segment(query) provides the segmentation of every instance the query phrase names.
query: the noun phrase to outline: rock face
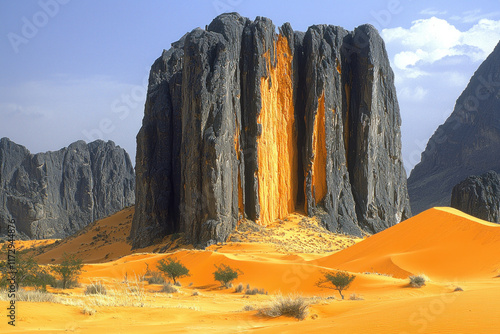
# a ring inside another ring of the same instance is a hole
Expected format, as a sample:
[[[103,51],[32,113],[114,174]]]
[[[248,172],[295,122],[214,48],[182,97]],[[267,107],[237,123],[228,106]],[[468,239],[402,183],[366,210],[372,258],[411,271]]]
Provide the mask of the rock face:
[[[494,50],[476,71],[466,88],[458,99],[453,112],[443,125],[439,127],[429,141],[426,148],[421,157],[421,161],[412,171],[408,180],[408,189],[413,213],[418,213],[434,206],[449,206],[452,188],[458,183],[470,175],[479,175],[491,170],[500,172],[500,121],[500,42]]]
[[[466,213],[481,219],[492,222],[500,223],[500,175],[493,171],[490,171],[480,176],[471,176],[456,185],[453,189],[451,197],[451,206]]]
[[[7,231],[6,225],[11,219],[15,219],[17,232],[20,238],[61,238],[72,234],[95,220],[105,217],[133,204],[135,199],[134,188],[135,181],[133,168],[128,154],[121,148],[110,141],[104,142],[99,140],[88,144],[82,141],[78,141],[56,152],[41,153],[33,155],[26,148],[3,137],[0,141],[0,222],[3,232]]]
[[[401,159],[400,118],[393,76],[382,39],[372,26],[363,25],[350,32],[340,27],[325,25],[312,26],[305,32],[294,32],[289,24],[282,25],[278,34],[270,19],[258,17],[254,22],[234,13],[218,16],[205,30],[196,29],[181,38],[152,65],[143,125],[137,137],[136,184],[136,209],[131,234],[134,247],[146,246],[169,233],[183,232],[190,241],[199,246],[224,241],[242,216],[265,226],[297,210],[319,216],[328,230],[358,235],[366,232],[375,233],[410,217],[405,175]]]

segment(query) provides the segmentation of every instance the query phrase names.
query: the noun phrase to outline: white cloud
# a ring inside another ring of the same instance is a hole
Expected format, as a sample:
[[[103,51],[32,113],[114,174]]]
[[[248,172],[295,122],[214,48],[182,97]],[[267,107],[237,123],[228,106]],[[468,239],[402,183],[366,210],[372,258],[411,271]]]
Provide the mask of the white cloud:
[[[496,21],[488,19],[482,19],[476,24],[466,31],[460,31],[456,27],[445,20],[434,17],[427,19],[422,19],[412,22],[412,26],[408,29],[400,27],[382,30],[382,35],[388,45],[395,44],[404,50],[394,55],[393,63],[396,68],[402,70],[410,77],[414,77],[419,75],[423,75],[425,71],[418,71],[419,65],[432,64],[447,57],[456,56],[467,56],[474,62],[483,60],[491,52],[498,42],[500,38],[500,21]]]

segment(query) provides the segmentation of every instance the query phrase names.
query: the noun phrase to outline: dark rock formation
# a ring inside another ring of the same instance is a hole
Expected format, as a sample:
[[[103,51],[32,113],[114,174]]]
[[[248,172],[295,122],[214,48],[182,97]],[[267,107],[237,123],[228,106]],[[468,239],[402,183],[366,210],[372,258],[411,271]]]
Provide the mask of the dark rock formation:
[[[490,171],[480,176],[471,176],[456,185],[453,189],[451,197],[451,206],[466,213],[481,219],[492,222],[500,223],[500,175],[493,171]]]
[[[24,238],[60,238],[70,235],[93,221],[110,215],[134,203],[134,171],[128,154],[121,148],[110,141],[106,142],[98,140],[88,144],[82,141],[78,141],[65,148],[55,152],[40,153],[33,155],[26,148],[11,141],[7,138],[1,138],[0,143],[0,225],[4,234],[7,230],[6,225],[11,219],[15,219],[18,236]]]
[[[494,50],[476,71],[466,88],[457,101],[453,113],[436,131],[430,139],[425,150],[422,154],[421,161],[412,171],[408,180],[408,188],[413,214],[418,213],[434,206],[449,206],[452,188],[458,183],[470,175],[479,175],[492,170],[500,173],[500,42]]]
[[[376,232],[393,225],[410,216],[405,174],[401,159],[400,118],[393,76],[382,40],[373,26],[365,25],[350,32],[339,27],[326,25],[312,26],[305,33],[293,31],[289,24],[282,25],[277,35],[275,27],[269,19],[258,17],[253,21],[234,13],[220,15],[204,30],[196,29],[187,34],[160,57],[152,66],[143,125],[137,137],[136,184],[136,208],[131,235],[135,247],[145,246],[169,233],[182,232],[196,245],[225,241],[240,217],[246,217],[264,226],[297,210],[319,216],[329,230],[357,235]]]

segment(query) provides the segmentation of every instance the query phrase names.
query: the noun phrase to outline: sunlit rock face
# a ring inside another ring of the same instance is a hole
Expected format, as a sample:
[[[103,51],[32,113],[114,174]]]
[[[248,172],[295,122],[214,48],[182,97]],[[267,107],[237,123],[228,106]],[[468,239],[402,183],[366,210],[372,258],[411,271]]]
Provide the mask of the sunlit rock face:
[[[288,23],[277,29],[269,19],[258,17],[253,21],[234,13],[218,16],[205,30],[196,29],[181,38],[152,65],[143,125],[137,137],[136,174],[136,207],[131,235],[135,247],[146,246],[168,234],[182,232],[194,244],[200,246],[224,241],[242,216],[265,226],[295,211],[318,216],[328,230],[356,235],[378,232],[411,216],[401,155],[400,117],[393,76],[382,39],[372,26],[364,25],[351,32],[339,27],[327,25],[311,26],[305,33],[293,31]]]

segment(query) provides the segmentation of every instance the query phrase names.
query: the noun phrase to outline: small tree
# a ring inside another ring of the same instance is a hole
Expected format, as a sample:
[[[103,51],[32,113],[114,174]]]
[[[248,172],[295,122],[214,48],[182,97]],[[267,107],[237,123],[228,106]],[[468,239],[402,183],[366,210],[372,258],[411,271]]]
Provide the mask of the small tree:
[[[55,274],[57,276],[61,279],[62,283],[64,289],[68,288],[71,283],[76,280],[81,273],[83,267],[82,260],[77,258],[74,254],[70,255],[65,253],[63,255],[61,264],[52,266],[52,270]]]
[[[344,299],[344,295],[342,293],[343,290],[347,290],[352,282],[356,276],[354,275],[349,275],[347,272],[341,271],[337,272],[323,272],[324,278],[319,280],[316,285],[319,287],[325,287],[334,289],[338,291],[342,299]],[[334,286],[332,288],[330,284]]]
[[[165,260],[165,259],[160,260],[157,265],[157,268],[165,274],[168,278],[173,280],[175,285],[176,282],[177,284],[177,278],[181,278],[186,276],[190,276],[189,271],[185,266],[176,259],[171,259],[171,258],[166,261]]]
[[[18,252],[16,253],[13,267],[15,270],[15,276],[16,290],[21,286],[33,286],[45,290],[47,285],[53,283],[53,278],[46,270],[39,266],[39,265],[32,256],[26,256]],[[8,283],[7,279],[10,275],[11,268],[7,261],[2,261],[0,264],[0,271],[1,277],[0,282],[0,286],[5,287]]]
[[[243,275],[243,271],[242,273],[239,269],[234,269],[224,264],[219,265],[221,266],[214,265],[218,269],[212,274],[214,274],[214,278],[215,280],[220,282],[222,287],[223,286],[227,288],[232,281],[236,279],[237,279],[240,274]]]

